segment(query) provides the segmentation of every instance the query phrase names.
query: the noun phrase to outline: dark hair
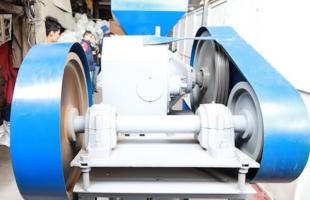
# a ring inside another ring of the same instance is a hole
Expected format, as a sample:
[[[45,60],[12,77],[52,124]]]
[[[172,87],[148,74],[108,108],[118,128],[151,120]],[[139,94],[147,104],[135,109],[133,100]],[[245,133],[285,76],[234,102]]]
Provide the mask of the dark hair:
[[[48,36],[50,32],[54,31],[53,32],[61,31],[63,29],[61,25],[56,18],[48,16],[48,18],[47,16],[45,22],[46,32],[46,36]]]
[[[86,35],[92,34],[92,32],[87,30],[86,30],[83,35],[83,39]]]

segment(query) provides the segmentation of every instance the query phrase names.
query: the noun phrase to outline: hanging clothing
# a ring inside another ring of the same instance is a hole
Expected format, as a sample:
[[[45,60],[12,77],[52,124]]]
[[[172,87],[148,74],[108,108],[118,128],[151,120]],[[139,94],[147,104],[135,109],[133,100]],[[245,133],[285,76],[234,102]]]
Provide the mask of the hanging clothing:
[[[11,104],[12,100],[15,83],[18,71],[18,69],[14,68],[12,60],[12,52],[11,43],[9,42],[7,42],[0,46],[0,63],[2,79],[4,80],[3,90],[5,99],[7,105],[10,104]]]

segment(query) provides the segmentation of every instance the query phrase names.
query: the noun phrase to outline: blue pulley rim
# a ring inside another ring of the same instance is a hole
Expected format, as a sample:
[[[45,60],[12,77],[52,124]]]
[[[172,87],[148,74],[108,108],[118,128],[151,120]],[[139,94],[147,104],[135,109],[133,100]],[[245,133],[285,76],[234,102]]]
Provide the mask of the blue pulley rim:
[[[261,159],[257,160],[260,164],[260,168],[256,171],[251,169],[248,178],[257,182],[289,182],[294,180],[301,174],[307,163],[310,149],[310,121],[304,103],[296,89],[282,76],[257,52],[249,45],[230,27],[202,27],[196,32],[196,37],[201,37],[206,31],[223,48],[231,63],[230,68],[230,88],[241,81],[246,81],[253,89],[258,99],[262,114],[264,133],[262,154]],[[196,39],[193,44],[190,62],[193,67],[197,46],[200,42]],[[273,113],[270,109],[276,109]]]
[[[67,108],[71,106],[79,108],[80,114],[85,114],[87,109],[92,103],[90,75],[84,72],[89,72],[87,61],[82,47],[77,43],[73,44],[69,43],[58,43],[56,44],[47,44],[37,45],[30,49],[20,68],[15,87],[12,104],[11,127],[11,149],[12,161],[14,173],[18,187],[24,199],[71,199],[74,183],[79,175],[79,169],[70,168],[70,162],[81,146],[81,139],[79,136],[76,143],[69,140],[64,130],[64,121]],[[83,99],[82,103],[74,98]],[[71,92],[68,88],[72,88]],[[70,156],[62,156],[65,154]]]

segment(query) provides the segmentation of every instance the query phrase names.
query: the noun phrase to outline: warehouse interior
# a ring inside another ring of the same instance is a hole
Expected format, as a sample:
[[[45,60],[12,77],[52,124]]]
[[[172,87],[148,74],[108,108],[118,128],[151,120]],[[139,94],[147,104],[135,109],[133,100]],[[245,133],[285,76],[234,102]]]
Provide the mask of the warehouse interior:
[[[286,3],[274,0],[64,0],[0,0],[0,200],[36,200],[41,199],[62,200],[203,200],[207,199],[236,200],[299,200],[310,199],[308,187],[310,183],[310,88],[307,49],[310,31],[306,27],[310,14],[307,9],[307,2],[302,0]]]

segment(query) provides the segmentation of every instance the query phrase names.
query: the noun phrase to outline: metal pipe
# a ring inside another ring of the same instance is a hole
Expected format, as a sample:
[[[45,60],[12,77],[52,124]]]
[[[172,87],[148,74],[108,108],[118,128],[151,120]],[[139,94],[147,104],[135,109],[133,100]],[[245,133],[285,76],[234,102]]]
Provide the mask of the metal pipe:
[[[116,116],[116,128],[117,132],[126,133],[198,133],[200,130],[200,120],[199,116],[194,115],[190,116]]]
[[[238,188],[242,191],[244,190],[246,181],[246,175],[248,172],[249,167],[248,165],[244,165],[239,169],[238,174]]]

